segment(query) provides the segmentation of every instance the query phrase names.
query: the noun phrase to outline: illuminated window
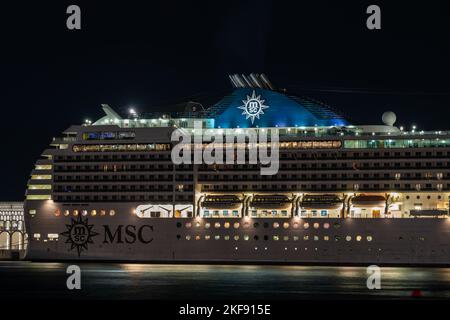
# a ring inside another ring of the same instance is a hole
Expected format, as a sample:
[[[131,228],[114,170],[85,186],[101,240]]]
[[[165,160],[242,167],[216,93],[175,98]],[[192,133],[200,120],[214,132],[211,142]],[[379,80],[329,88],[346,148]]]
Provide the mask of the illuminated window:
[[[319,238],[316,234],[314,237],[314,241],[318,241],[319,239]]]
[[[33,216],[34,215],[36,214],[36,210],[34,209],[30,209],[29,212],[29,214]]]
[[[229,240],[230,238],[230,236],[229,235],[225,235],[224,238],[224,240]]]
[[[273,238],[273,240],[278,241],[279,240],[279,236],[278,235],[274,235]]]
[[[70,211],[68,210],[64,210],[64,216],[69,216],[70,215]]]
[[[324,229],[329,229],[330,228],[330,224],[328,223],[324,223],[324,227],[323,225]]]
[[[352,237],[349,235],[346,236],[346,241],[351,241]]]
[[[50,164],[46,164],[48,165],[35,165],[35,169],[38,170],[50,170],[52,169],[52,165]]]
[[[28,185],[28,189],[31,190],[49,190],[51,189],[51,185]]]
[[[300,240],[299,239],[299,237],[297,236],[293,236],[293,240],[296,241]]]
[[[196,228],[200,228],[201,224],[200,222],[196,222],[195,226]]]
[[[51,200],[51,195],[27,195],[26,199],[29,200]]]
[[[309,227],[309,223],[304,223],[304,229],[308,229]]]
[[[288,222],[284,222],[283,224],[283,228],[285,229],[289,228],[289,223]]]
[[[210,223],[205,223],[205,228],[208,229],[210,228]]]
[[[216,240],[220,240],[220,235],[215,235],[214,239]]]
[[[308,235],[304,235],[303,238],[304,242],[305,241],[309,240],[309,236]]]
[[[244,235],[244,240],[247,241],[249,240],[249,235]]]
[[[221,226],[219,222],[217,222],[214,224],[215,228],[220,228],[220,226]]]
[[[195,240],[200,240],[200,235],[196,235],[195,238]]]
[[[368,235],[370,236],[366,236],[368,237],[366,238],[368,242],[371,242],[372,240],[372,236]]]
[[[290,240],[289,239],[289,236],[283,236],[283,240],[286,241]]]
[[[362,237],[359,235],[356,236],[356,241],[359,241],[357,242],[361,241]]]
[[[324,241],[329,241],[329,236],[324,236]]]
[[[97,211],[96,210],[92,210],[91,212],[91,216],[96,216],[97,215]]]
[[[234,223],[234,228],[237,229],[239,228],[240,224],[237,222]]]
[[[57,217],[61,215],[61,212],[59,208],[57,208],[54,213],[55,216]]]
[[[186,228],[191,228],[192,226],[191,222],[187,222],[185,225]]]
[[[294,229],[296,229],[300,226],[299,225],[298,223],[294,223],[293,226]]]
[[[110,210],[109,214],[110,216],[114,216],[116,214],[115,210]]]
[[[278,222],[274,222],[273,224],[273,228],[279,228],[279,223]]]
[[[73,213],[74,216],[78,216],[79,215],[79,211],[78,210],[74,210]]]
[[[235,235],[234,238],[234,240],[237,240],[235,241],[239,240],[239,235]]]
[[[87,216],[88,212],[87,210],[82,210],[82,216]]]
[[[230,229],[230,223],[229,222],[225,222],[224,224],[224,228],[228,229],[229,227]]]
[[[313,225],[314,229],[318,229],[319,227],[319,223],[314,223]]]
[[[186,235],[186,240],[191,240],[191,236],[190,235]]]
[[[205,240],[210,240],[210,235],[205,235]]]
[[[39,240],[40,240],[41,236],[41,234],[39,233],[34,233],[33,236],[34,239]]]
[[[106,214],[106,210],[100,210],[100,216],[105,216]]]
[[[52,179],[52,175],[31,175],[31,180],[50,180]]]
[[[336,235],[334,238],[337,243],[340,239],[340,236]]]

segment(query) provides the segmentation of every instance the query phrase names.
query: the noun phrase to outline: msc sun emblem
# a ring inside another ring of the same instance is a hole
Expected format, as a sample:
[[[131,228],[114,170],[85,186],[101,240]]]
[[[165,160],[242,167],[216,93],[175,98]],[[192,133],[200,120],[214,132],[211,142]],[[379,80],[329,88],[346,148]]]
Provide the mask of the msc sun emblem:
[[[60,234],[68,238],[65,243],[70,243],[71,245],[70,250],[77,249],[78,257],[80,257],[81,252],[84,250],[88,250],[88,244],[93,244],[93,237],[98,235],[98,233],[92,231],[93,225],[88,225],[88,219],[83,220],[80,215],[76,220],[71,218],[71,224],[66,224],[67,231]]]
[[[251,119],[252,125],[254,122],[255,118],[260,118],[260,115],[264,114],[263,110],[269,108],[269,106],[265,105],[264,104],[265,100],[263,100],[259,94],[257,97],[254,90],[251,97],[247,95],[247,99],[241,101],[245,104],[237,108],[244,110],[243,111],[241,115],[245,115],[247,119]]]

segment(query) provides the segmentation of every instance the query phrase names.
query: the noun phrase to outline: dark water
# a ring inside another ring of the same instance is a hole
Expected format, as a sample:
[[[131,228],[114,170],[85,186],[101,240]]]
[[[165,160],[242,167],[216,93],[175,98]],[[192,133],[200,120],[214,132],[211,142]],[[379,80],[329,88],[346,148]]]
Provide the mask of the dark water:
[[[359,299],[376,298],[400,299],[409,298],[414,290],[420,290],[422,297],[417,299],[435,298],[446,299],[450,298],[450,268],[398,268],[390,267],[382,268],[381,290],[368,290],[366,286],[367,275],[365,267],[274,266],[199,265],[110,264],[87,263],[79,265],[82,271],[81,290],[69,291],[66,287],[66,269],[69,264],[57,263],[0,262],[0,298],[16,299],[27,298],[52,298],[129,299],[314,299]]]

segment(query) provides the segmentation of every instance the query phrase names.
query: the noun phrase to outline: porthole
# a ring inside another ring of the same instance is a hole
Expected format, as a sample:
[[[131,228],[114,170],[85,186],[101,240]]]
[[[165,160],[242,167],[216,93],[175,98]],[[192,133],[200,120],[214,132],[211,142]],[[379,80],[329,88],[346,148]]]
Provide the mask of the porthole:
[[[115,216],[116,213],[115,210],[110,210],[109,214],[111,215],[109,216]]]
[[[74,216],[78,216],[79,215],[79,211],[78,210],[74,210],[73,213]]]
[[[283,240],[286,241],[290,240],[289,239],[289,236],[283,236]]]
[[[330,228],[330,224],[327,222],[328,223],[324,223],[323,227],[325,228],[323,229],[329,229]]]
[[[372,241],[372,235],[371,237],[370,235],[366,237],[367,241],[370,242]]]
[[[300,240],[299,239],[299,237],[297,236],[293,236],[293,240],[296,241]]]
[[[309,223],[304,223],[303,227],[305,228],[303,229],[308,229],[309,227]]]
[[[200,240],[200,235],[196,235],[195,238],[195,240]]]
[[[298,223],[294,223],[293,226],[294,229],[298,229],[299,225]]]
[[[87,210],[82,210],[82,216],[87,216],[88,213]]]
[[[186,235],[185,239],[186,237],[186,240],[191,240],[191,236],[190,235]]]
[[[61,213],[60,209],[56,209],[54,213],[54,215],[58,217],[59,215],[60,217]]]
[[[329,236],[324,236],[324,241],[329,241]]]
[[[220,228],[221,226],[222,225],[218,222],[217,222],[214,224],[215,228]]]
[[[215,235],[214,238],[216,240],[220,240],[220,235]]]
[[[359,242],[361,241],[362,237],[359,235],[356,236],[356,241]]]
[[[336,235],[334,238],[334,239],[337,243],[340,239],[340,236]]]
[[[201,224],[200,222],[196,222],[195,226],[198,228],[200,228]]]
[[[319,236],[315,235],[314,237],[314,241],[318,241],[319,240]]]
[[[337,229],[341,226],[340,225],[337,221],[335,224],[334,222],[334,228]]]
[[[288,222],[284,222],[283,224],[283,228],[286,229],[290,228],[289,227],[289,223]]]
[[[229,240],[230,238],[230,236],[229,235],[225,235],[224,238],[224,240]]]
[[[224,224],[224,228],[228,229],[229,227],[230,229],[230,223],[229,222],[225,222]]]
[[[192,223],[191,222],[187,222],[185,225],[186,228],[191,228],[192,227]]]
[[[278,235],[274,235],[273,238],[273,240],[278,241],[279,240],[279,236]]]
[[[352,237],[349,235],[346,236],[346,241],[351,241]]]
[[[313,225],[314,229],[318,229],[319,227],[319,223],[314,223]]]
[[[249,240],[249,235],[244,235],[244,240],[247,241]]]
[[[303,238],[304,241],[308,241],[309,240],[309,236],[308,235],[304,235]]]
[[[106,214],[106,210],[100,210],[100,216],[105,216]]]
[[[92,210],[91,212],[91,216],[96,216],[97,215],[97,211],[96,210]]]
[[[206,223],[205,224],[205,228],[208,229],[210,228],[210,223],[208,222]]]
[[[276,228],[274,229],[279,228],[279,223],[278,222],[274,222],[273,224],[273,228]]]
[[[70,211],[68,210],[64,210],[64,216],[69,216],[70,215]]]
[[[239,240],[239,235],[235,235],[234,238],[234,240],[237,240],[235,241]]]
[[[240,225],[239,222],[235,222],[234,224],[234,228],[237,229],[238,229]]]

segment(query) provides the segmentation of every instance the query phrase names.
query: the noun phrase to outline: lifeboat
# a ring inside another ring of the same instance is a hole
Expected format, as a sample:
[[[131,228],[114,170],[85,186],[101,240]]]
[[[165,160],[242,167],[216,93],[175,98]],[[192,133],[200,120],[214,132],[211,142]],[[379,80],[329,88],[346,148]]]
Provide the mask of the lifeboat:
[[[353,206],[362,207],[370,206],[374,207],[381,206],[385,206],[386,204],[386,199],[384,196],[380,195],[366,195],[362,194],[362,195],[355,196],[351,201]]]
[[[342,206],[342,200],[337,195],[329,194],[319,194],[317,195],[307,194],[302,197],[301,203],[301,208],[306,209],[336,209]]]
[[[203,201],[201,203],[202,208],[213,209],[234,209],[239,208],[242,203],[242,201],[238,196],[234,195],[207,195]]]
[[[283,195],[255,195],[252,199],[250,203],[250,206],[257,209],[283,209],[288,207],[290,206],[292,202],[287,196]]]

